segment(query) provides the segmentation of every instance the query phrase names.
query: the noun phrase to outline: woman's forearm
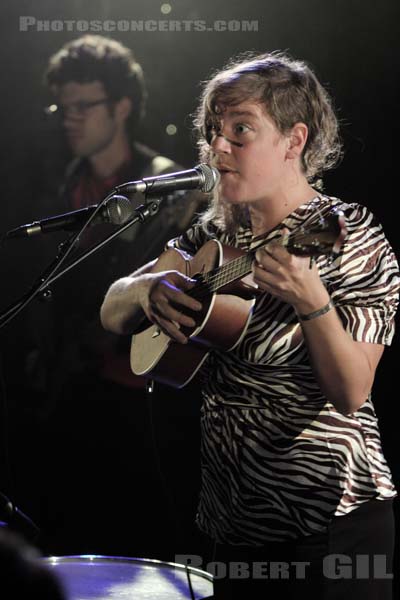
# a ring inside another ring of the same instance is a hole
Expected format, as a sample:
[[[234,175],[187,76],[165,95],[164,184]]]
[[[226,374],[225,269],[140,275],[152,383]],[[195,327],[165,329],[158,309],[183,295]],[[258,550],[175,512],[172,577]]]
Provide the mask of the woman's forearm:
[[[150,272],[154,262],[146,265],[131,275],[120,279],[113,283],[107,292],[100,310],[100,317],[103,327],[108,330],[118,334],[127,334],[131,333],[136,329],[146,316],[143,308],[146,304],[151,284],[152,276]]]

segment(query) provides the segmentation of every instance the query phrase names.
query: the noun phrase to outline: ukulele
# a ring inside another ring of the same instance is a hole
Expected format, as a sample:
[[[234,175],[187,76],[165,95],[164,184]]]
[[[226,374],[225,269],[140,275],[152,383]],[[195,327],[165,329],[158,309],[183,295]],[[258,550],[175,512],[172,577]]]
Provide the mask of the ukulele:
[[[197,281],[187,293],[202,303],[202,311],[186,311],[197,322],[193,328],[182,327],[182,331],[188,338],[188,343],[183,345],[173,340],[161,331],[157,325],[151,324],[144,330],[132,336],[130,362],[133,373],[179,388],[189,383],[213,348],[231,352],[240,343],[246,332],[255,302],[255,298],[260,291],[254,282],[251,273],[256,251],[267,244],[263,240],[248,252],[224,244],[212,238],[205,243],[193,257],[178,249],[167,249],[159,258],[152,269],[153,273],[169,270],[175,270]],[[304,226],[278,240],[293,255],[315,257],[320,255],[337,254],[347,233],[343,212],[335,210],[308,228]]]

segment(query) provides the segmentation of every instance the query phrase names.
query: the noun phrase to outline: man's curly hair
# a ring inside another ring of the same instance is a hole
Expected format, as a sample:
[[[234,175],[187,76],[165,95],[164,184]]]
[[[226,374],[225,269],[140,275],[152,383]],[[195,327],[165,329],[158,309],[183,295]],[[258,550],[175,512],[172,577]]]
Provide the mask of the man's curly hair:
[[[124,97],[128,97],[132,102],[132,110],[127,123],[127,128],[130,134],[134,137],[138,123],[144,114],[146,95],[145,83],[141,66],[135,59],[131,50],[115,40],[106,37],[95,35],[85,35],[66,44],[56,53],[51,57],[45,74],[45,80],[50,89],[56,89],[69,82],[87,83],[99,81],[103,84],[106,94],[111,101],[117,101]]]

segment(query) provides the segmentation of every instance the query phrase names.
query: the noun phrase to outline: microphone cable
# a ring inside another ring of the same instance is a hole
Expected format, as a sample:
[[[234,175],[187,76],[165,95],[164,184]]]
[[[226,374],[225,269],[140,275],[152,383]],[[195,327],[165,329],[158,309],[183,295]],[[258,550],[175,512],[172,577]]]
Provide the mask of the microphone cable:
[[[170,488],[162,471],[161,465],[160,454],[158,450],[157,440],[153,412],[153,403],[155,383],[153,380],[146,380],[145,389],[146,402],[148,409],[149,425],[151,438],[153,449],[153,455],[157,472],[164,490],[164,493],[169,506],[171,517],[172,515],[175,532],[175,538],[177,538],[177,534],[182,534],[182,527],[179,519],[177,515],[177,509]],[[195,600],[195,597],[188,565],[184,565],[190,594],[191,600]]]

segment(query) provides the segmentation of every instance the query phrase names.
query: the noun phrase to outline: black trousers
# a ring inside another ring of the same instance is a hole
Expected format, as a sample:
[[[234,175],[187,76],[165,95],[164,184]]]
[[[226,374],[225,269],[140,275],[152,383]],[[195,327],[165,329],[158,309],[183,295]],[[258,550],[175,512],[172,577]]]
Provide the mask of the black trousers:
[[[216,544],[213,563],[208,568],[214,572],[214,600],[225,600],[250,598],[254,600],[283,600],[303,597],[312,600],[391,600],[393,583],[394,521],[392,501],[371,500],[348,515],[334,518],[325,532],[305,537],[289,543],[273,543],[260,547],[239,547]]]

